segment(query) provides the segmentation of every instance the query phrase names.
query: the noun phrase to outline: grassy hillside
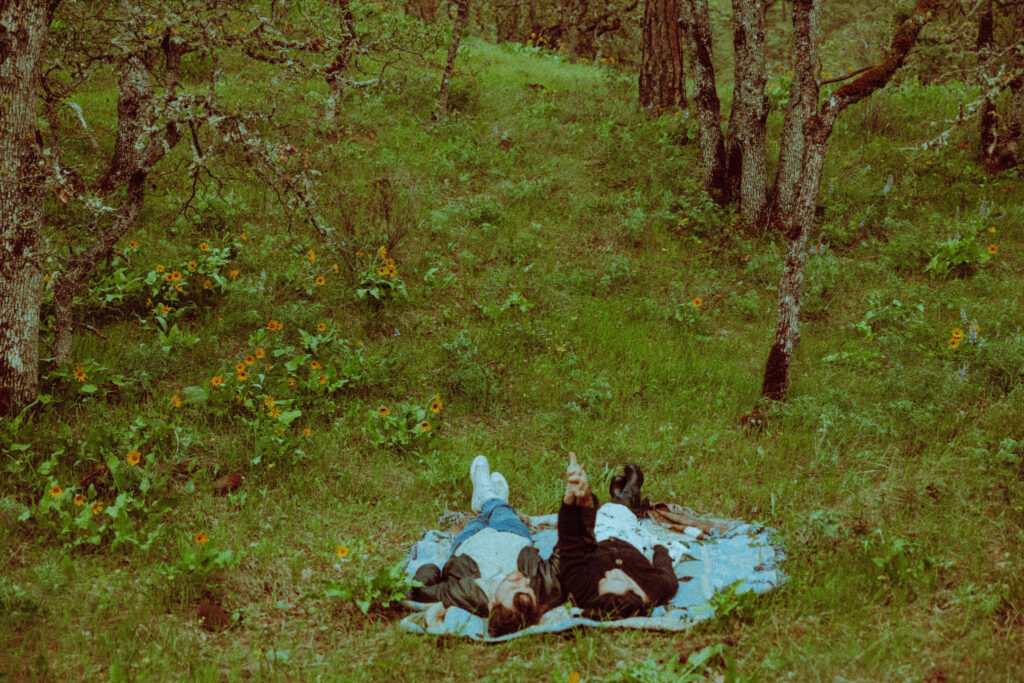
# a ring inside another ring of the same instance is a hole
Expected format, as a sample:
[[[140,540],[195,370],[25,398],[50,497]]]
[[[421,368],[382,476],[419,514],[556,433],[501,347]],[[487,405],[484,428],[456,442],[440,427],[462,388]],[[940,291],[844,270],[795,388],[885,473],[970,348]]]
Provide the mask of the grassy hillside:
[[[754,406],[772,330],[783,244],[775,236],[747,236],[702,194],[693,125],[686,116],[651,117],[636,110],[634,76],[611,67],[565,63],[533,51],[469,42],[453,87],[451,120],[429,119],[438,79],[432,71],[414,74],[401,90],[351,93],[337,131],[319,130],[320,83],[280,97],[292,125],[309,133],[297,155],[322,170],[335,234],[324,240],[274,206],[264,187],[243,181],[203,197],[197,214],[174,219],[183,186],[151,201],[130,262],[99,273],[87,308],[100,336],[81,332],[71,367],[45,379],[49,403],[4,429],[0,525],[0,673],[13,678],[219,678],[533,680],[679,680],[678,659],[707,644],[725,643],[725,659],[749,679],[1012,679],[1020,677],[1024,424],[1021,227],[1024,189],[1014,176],[987,177],[973,163],[973,148],[914,151],[934,130],[927,123],[955,115],[955,84],[918,86],[911,76],[846,113],[836,129],[826,169],[790,402],[772,412],[764,433],[745,432],[738,419]],[[468,510],[470,460],[482,452],[510,481],[513,503],[532,514],[555,511],[568,449],[578,452],[602,492],[612,471],[631,460],[643,464],[649,497],[773,526],[789,554],[787,586],[686,634],[583,632],[487,647],[399,632],[396,612],[362,611],[327,591],[389,567],[447,509]],[[216,634],[199,627],[207,604],[221,604],[238,623]],[[93,113],[113,126],[112,92],[99,89]],[[101,462],[111,474],[82,480]],[[699,673],[717,674],[722,657]]]

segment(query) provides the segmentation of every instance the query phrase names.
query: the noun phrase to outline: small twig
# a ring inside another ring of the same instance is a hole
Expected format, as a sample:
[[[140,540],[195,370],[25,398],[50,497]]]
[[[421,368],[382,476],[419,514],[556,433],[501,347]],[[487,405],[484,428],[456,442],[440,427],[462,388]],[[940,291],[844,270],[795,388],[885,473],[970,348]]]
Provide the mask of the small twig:
[[[851,72],[845,75],[821,81],[820,85],[824,85],[843,81],[856,76],[870,69],[872,67],[867,66]]]
[[[75,328],[83,328],[88,330],[93,333],[101,339],[108,342],[108,338],[100,332],[94,327],[86,323],[80,322],[76,322],[74,325]]]

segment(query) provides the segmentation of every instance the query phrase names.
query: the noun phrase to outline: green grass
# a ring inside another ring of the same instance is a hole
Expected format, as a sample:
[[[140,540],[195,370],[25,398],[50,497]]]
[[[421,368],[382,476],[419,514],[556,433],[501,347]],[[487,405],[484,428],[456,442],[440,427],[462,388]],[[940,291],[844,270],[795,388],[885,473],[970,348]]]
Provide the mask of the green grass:
[[[144,442],[156,458],[147,470],[175,500],[150,550],[85,546],[70,550],[47,528],[17,521],[18,506],[44,499],[51,474],[12,473],[0,490],[0,672],[12,678],[244,678],[566,680],[575,669],[588,681],[638,671],[648,657],[665,664],[699,644],[722,642],[741,673],[755,679],[920,679],[940,672],[951,678],[1010,680],[1020,676],[1022,491],[1018,441],[1024,441],[1021,357],[1021,199],[1015,178],[984,176],[966,151],[900,151],[921,142],[927,121],[950,116],[949,86],[895,86],[847,112],[833,137],[820,198],[825,211],[814,231],[826,251],[810,258],[803,330],[788,404],[775,410],[763,434],[743,432],[738,419],[755,405],[773,324],[782,240],[734,233],[734,216],[710,206],[700,191],[697,149],[680,118],[653,119],[635,110],[633,76],[469,41],[453,91],[453,119],[429,123],[436,80],[430,73],[408,75],[409,90],[351,93],[335,142],[311,124],[302,143],[330,189],[324,211],[339,231],[325,242],[269,204],[257,183],[235,183],[235,203],[165,229],[174,202],[150,201],[133,267],[140,272],[193,259],[202,240],[228,245],[247,235],[230,267],[242,270],[227,291],[179,314],[202,341],[165,355],[156,348],[154,328],[122,308],[96,318],[105,339],[82,332],[75,340],[75,365],[93,360],[127,383],[106,397],[81,395],[73,378],[47,383],[54,398],[12,442],[31,445],[2,458],[35,466],[63,447],[52,477],[67,489],[97,460],[124,455],[136,416],[169,428]],[[787,548],[789,584],[757,601],[750,612],[676,635],[585,631],[491,647],[405,635],[393,613],[363,615],[353,605],[325,598],[322,581],[393,563],[444,510],[468,508],[470,459],[484,452],[511,483],[513,502],[531,514],[554,511],[569,449],[577,451],[596,479],[634,459],[648,472],[647,494],[707,513],[769,523]],[[326,319],[363,352],[365,375],[327,402],[310,401],[286,434],[292,446],[254,467],[253,454],[273,451],[273,433],[260,434],[206,405],[171,408],[171,396],[226,370],[251,349],[248,335],[279,319],[288,345]],[[433,438],[403,451],[374,447],[363,431],[379,406],[427,402],[437,392],[446,403]],[[200,531],[244,559],[184,592],[159,572]],[[364,258],[388,240],[410,297],[373,310],[353,296]],[[937,243],[959,232],[999,246],[999,254],[974,272],[937,280],[922,272]],[[238,626],[216,635],[201,630],[195,613],[198,594],[240,614]],[[980,325],[986,346],[945,347],[962,309]],[[384,224],[378,179],[387,177],[404,225]],[[374,545],[367,558],[338,563],[334,547],[360,538]],[[213,482],[228,471],[247,474],[234,497],[213,496]],[[318,117],[313,101],[283,110],[297,122]],[[112,107],[99,89],[90,96],[111,128]],[[192,475],[173,469],[183,462],[199,466]]]

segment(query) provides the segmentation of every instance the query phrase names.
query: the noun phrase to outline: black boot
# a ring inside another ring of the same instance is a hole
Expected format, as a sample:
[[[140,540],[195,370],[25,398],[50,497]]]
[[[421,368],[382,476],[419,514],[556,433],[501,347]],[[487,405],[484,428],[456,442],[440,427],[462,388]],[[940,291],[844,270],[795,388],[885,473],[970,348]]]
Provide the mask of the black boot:
[[[616,475],[611,479],[609,491],[611,497],[610,502],[618,503],[626,506],[638,516],[643,516],[650,507],[649,501],[641,497],[641,488],[644,480],[644,476],[639,466],[631,462],[625,466],[623,475]]]

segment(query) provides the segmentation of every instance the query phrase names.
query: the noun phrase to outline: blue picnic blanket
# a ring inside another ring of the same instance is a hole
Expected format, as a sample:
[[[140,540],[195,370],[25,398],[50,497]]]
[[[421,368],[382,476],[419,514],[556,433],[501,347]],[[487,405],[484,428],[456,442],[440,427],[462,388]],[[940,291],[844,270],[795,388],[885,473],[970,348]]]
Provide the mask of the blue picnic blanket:
[[[483,642],[501,642],[526,635],[562,631],[582,626],[602,628],[634,628],[673,631],[682,631],[715,615],[710,599],[717,593],[737,583],[736,593],[751,591],[764,593],[784,583],[787,578],[779,567],[785,556],[783,549],[772,541],[773,529],[737,521],[706,519],[725,524],[726,529],[717,529],[701,535],[701,540],[669,530],[646,519],[641,523],[658,538],[684,543],[689,550],[674,563],[675,574],[681,579],[678,591],[668,606],[654,608],[650,616],[600,621],[583,617],[580,610],[567,604],[547,612],[538,625],[497,638],[488,637],[485,619],[457,607],[448,608],[441,627],[428,628],[422,614],[429,604],[406,601],[406,606],[418,611],[402,620],[400,626],[409,632],[466,637]],[[411,577],[422,564],[432,563],[442,567],[449,554],[453,537],[451,533],[431,529],[410,549],[404,567]],[[557,515],[530,518],[534,539],[542,557],[549,557],[557,540],[555,525]]]

